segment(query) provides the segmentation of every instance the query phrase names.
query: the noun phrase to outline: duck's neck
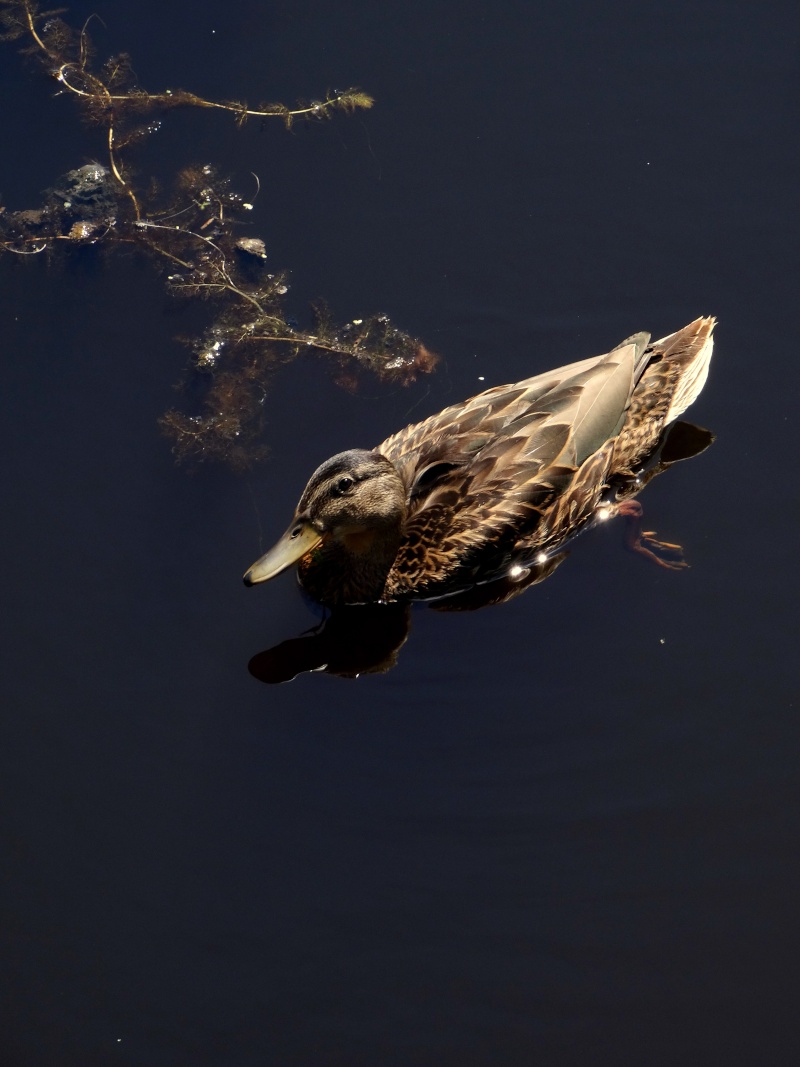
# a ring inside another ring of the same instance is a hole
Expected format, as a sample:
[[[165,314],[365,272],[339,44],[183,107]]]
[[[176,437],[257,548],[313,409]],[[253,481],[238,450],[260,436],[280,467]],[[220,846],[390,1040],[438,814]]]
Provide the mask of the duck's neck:
[[[382,599],[387,578],[397,555],[402,535],[402,523],[352,530],[338,537],[330,535],[314,550],[301,560],[298,569],[300,582],[309,594],[321,603],[331,606],[359,603],[372,603]]]

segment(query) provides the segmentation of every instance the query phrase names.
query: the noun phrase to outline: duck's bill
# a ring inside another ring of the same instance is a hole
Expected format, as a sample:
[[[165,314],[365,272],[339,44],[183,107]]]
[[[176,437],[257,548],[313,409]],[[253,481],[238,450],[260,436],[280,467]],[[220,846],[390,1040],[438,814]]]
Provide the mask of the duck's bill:
[[[320,543],[322,536],[309,523],[297,522],[292,524],[275,546],[250,567],[244,576],[244,583],[249,586],[272,579],[291,566]]]

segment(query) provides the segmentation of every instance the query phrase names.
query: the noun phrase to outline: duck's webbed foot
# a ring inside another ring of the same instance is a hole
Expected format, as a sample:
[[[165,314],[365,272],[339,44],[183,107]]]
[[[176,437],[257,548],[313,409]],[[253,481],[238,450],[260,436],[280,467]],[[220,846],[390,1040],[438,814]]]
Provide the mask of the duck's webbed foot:
[[[676,570],[687,569],[689,565],[684,560],[682,545],[656,540],[655,531],[642,531],[642,506],[637,500],[629,499],[619,503],[616,510],[618,514],[624,517],[626,524],[626,544],[629,549],[644,556],[665,569]]]

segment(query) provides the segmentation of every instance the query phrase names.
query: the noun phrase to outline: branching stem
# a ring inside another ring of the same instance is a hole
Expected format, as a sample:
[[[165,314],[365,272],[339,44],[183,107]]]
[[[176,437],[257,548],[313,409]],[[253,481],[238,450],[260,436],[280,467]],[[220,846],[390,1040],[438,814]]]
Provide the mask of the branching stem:
[[[360,369],[405,382],[432,369],[436,359],[420,342],[392,326],[384,314],[336,325],[322,303],[313,308],[314,321],[306,332],[288,318],[283,299],[287,291],[284,273],[266,273],[267,245],[260,236],[242,236],[241,226],[251,221],[253,209],[210,164],[187,167],[176,176],[174,191],[165,200],[156,183],[135,185],[128,175],[126,151],[161,124],[143,117],[185,107],[221,110],[233,114],[240,125],[248,118],[280,118],[289,128],[295,118],[327,118],[337,109],[348,112],[373,106],[372,98],[357,89],[327,94],[323,101],[299,102],[293,109],[279,103],[249,107],[244,103],[208,100],[182,89],[149,95],[138,86],[128,56],[123,53],[95,68],[87,21],[76,33],[53,12],[40,12],[36,0],[0,0],[0,21],[8,39],[24,37],[60,90],[73,96],[91,121],[103,130],[108,164],[88,163],[69,172],[47,194],[40,210],[0,211],[0,251],[29,256],[57,249],[94,249],[93,255],[121,246],[135,246],[161,264],[171,293],[218,297],[219,311],[200,337],[187,340],[205,392],[203,415],[170,410],[160,420],[178,458],[199,461],[215,457],[243,470],[265,454],[260,439],[265,401],[275,372],[306,349],[328,354],[339,366],[337,381],[354,389]],[[254,202],[262,187],[255,175]]]

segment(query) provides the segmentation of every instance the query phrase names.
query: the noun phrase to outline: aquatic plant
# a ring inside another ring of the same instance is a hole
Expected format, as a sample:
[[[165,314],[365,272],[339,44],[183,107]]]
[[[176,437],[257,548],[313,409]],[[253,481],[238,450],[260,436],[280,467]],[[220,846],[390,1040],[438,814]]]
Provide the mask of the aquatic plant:
[[[433,369],[437,359],[421,342],[394,326],[386,315],[378,314],[338,326],[323,302],[314,307],[312,329],[303,330],[287,319],[284,298],[288,290],[287,273],[268,271],[266,243],[260,236],[243,236],[242,225],[254,208],[212,164],[189,166],[176,175],[171,192],[165,196],[152,181],[133,175],[127,160],[131,149],[157,130],[166,114],[178,107],[227,110],[240,126],[251,118],[281,120],[288,130],[297,121],[318,121],[373,106],[373,99],[359,88],[328,92],[321,100],[299,101],[293,109],[283,104],[209,100],[179,88],[151,93],[138,84],[129,55],[122,53],[98,64],[86,24],[77,32],[60,17],[63,11],[41,11],[33,0],[0,0],[0,39],[22,42],[22,52],[34,58],[58,84],[58,93],[75,99],[87,121],[103,131],[105,159],[68,172],[47,192],[40,208],[12,211],[0,207],[0,251],[17,255],[40,255],[89,246],[135,247],[160,267],[170,294],[180,298],[214,299],[218,312],[201,336],[190,340],[193,374],[203,376],[206,384],[202,413],[188,414],[174,408],[160,419],[178,461],[223,459],[236,468],[246,468],[266,452],[261,437],[264,404],[272,377],[280,367],[304,352],[318,352],[337,361],[340,383],[354,386],[359,369],[404,384]]]

